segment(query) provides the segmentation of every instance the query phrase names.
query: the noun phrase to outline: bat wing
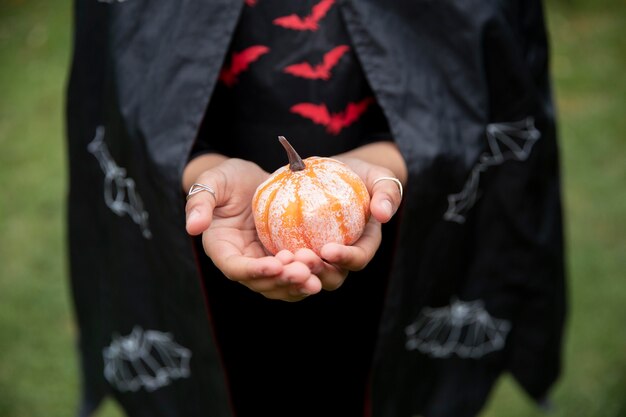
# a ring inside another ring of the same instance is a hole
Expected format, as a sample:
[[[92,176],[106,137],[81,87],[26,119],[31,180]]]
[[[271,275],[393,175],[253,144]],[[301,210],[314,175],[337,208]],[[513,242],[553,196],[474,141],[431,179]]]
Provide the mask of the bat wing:
[[[314,123],[326,126],[330,123],[331,119],[328,109],[324,103],[319,105],[311,103],[300,103],[291,107],[290,110],[293,113],[297,114],[313,121]]]
[[[368,97],[356,103],[349,103],[346,108],[342,119],[342,127],[346,127],[358,120],[361,116],[374,101],[373,97]]]
[[[279,26],[289,29],[298,30],[309,30],[310,25],[305,22],[301,17],[295,14],[292,14],[287,16],[279,17],[273,20],[273,24]]]
[[[312,7],[312,11],[310,17],[316,24],[326,15],[328,11],[332,6],[336,0],[321,0],[319,3]]]
[[[310,79],[316,79],[320,78],[319,72],[314,69],[310,64],[306,62],[295,64],[289,66],[284,69],[284,72],[299,77]]]
[[[327,52],[324,56],[322,65],[325,71],[329,72],[333,67],[337,65],[342,56],[350,49],[348,45],[340,45]]]
[[[238,75],[249,68],[250,64],[258,60],[260,56],[261,56],[269,52],[269,47],[262,45],[255,45],[247,48],[239,52],[233,53],[231,66],[231,70],[234,75]]]

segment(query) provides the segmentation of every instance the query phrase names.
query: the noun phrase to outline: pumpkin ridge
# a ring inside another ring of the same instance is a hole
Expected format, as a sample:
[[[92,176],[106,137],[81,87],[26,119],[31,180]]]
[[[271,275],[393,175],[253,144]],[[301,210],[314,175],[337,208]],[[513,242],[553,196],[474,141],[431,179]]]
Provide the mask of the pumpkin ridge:
[[[327,191],[327,187],[325,186],[323,181],[319,178],[316,172],[313,172],[312,179],[317,182],[318,186],[323,192],[326,198],[331,202],[332,211],[335,216],[335,220],[338,227],[342,236],[342,244],[345,244],[345,239],[349,234],[349,230],[345,224],[345,217],[342,208],[342,204],[337,201],[337,197]],[[327,169],[321,168],[325,171]]]
[[[271,206],[277,193],[281,189],[284,184],[286,176],[282,176],[273,181],[268,185],[277,184],[275,188],[271,190],[269,195],[266,200],[264,209],[262,222],[264,229],[264,234],[266,237],[271,248],[267,248],[272,252],[274,252],[276,248],[273,237],[270,230],[269,216],[270,212]],[[267,188],[263,190],[264,192]]]
[[[369,192],[365,191],[367,194],[368,199],[360,199],[363,195],[363,188],[357,183],[353,177],[344,172],[337,172],[341,179],[349,185],[352,189],[356,197],[360,200],[365,201],[369,201]],[[369,204],[363,204],[364,208],[365,220],[367,223],[367,213],[369,213]]]
[[[297,229],[297,233],[300,237],[306,247],[311,247],[311,243],[310,238],[302,226],[304,220],[302,210],[302,202],[300,194],[300,190],[302,185],[302,181],[296,181],[296,190],[295,190],[297,209],[296,211],[297,215],[296,222],[298,226]]]
[[[285,176],[284,172],[277,175],[273,179],[270,177],[261,184],[259,186],[255,192],[252,203],[253,207],[257,207],[261,196],[266,192],[268,188],[275,184],[277,180],[282,180]]]

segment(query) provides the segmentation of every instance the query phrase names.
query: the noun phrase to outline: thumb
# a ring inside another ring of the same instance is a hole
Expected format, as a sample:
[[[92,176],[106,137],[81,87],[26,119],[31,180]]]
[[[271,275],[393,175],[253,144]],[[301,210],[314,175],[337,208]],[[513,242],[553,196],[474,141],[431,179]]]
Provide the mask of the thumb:
[[[216,194],[216,187],[211,185],[211,178],[207,175],[202,175],[192,186],[189,191],[187,198],[186,210],[186,229],[189,234],[193,236],[200,234],[209,228],[213,217],[213,212],[217,203]]]
[[[370,206],[371,212],[374,218],[381,223],[386,223],[391,219],[398,209],[401,203],[403,189],[402,184],[398,179],[393,176],[387,176],[383,175],[377,177],[373,180],[371,185],[372,195]]]

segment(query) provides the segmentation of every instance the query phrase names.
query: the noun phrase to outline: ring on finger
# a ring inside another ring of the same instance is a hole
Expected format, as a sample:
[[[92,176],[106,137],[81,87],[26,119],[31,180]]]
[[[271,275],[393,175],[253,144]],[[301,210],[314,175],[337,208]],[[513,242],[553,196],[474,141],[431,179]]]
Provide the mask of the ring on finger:
[[[372,186],[381,181],[388,180],[395,182],[399,189],[401,199],[403,196],[403,188],[402,184],[400,180],[394,177],[383,176],[378,178],[373,182]]]
[[[216,194],[214,189],[211,187],[207,185],[199,183],[194,183],[190,188],[186,198],[187,201],[194,195],[200,192],[204,191],[208,192],[217,200]]]

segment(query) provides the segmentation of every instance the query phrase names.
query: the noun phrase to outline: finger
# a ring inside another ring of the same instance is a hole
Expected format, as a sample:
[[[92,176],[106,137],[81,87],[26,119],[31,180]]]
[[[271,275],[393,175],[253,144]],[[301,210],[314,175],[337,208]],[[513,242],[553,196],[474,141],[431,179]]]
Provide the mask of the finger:
[[[301,285],[312,275],[310,270],[304,263],[296,261],[283,266],[282,272],[276,276],[276,280],[278,284],[286,284]]]
[[[324,270],[324,262],[315,252],[310,249],[302,248],[304,249],[298,249],[294,254],[294,259],[305,264],[310,270],[312,274],[318,274]]]
[[[320,280],[314,275],[310,275],[303,283],[286,286],[275,286],[259,292],[264,296],[271,299],[281,300],[291,302],[300,301],[309,296],[320,292],[322,288]]]
[[[263,293],[264,296],[270,299],[281,300],[281,301],[292,302],[296,302],[304,300],[308,296],[306,295],[293,295],[281,293],[277,294],[271,293]]]
[[[349,271],[346,269],[338,268],[337,266],[326,263],[326,266],[323,272],[319,273],[318,276],[321,282],[323,289],[329,291],[333,291],[341,287],[345,281],[348,275]]]
[[[288,287],[295,285],[300,285],[308,279],[310,275],[308,268],[304,264],[288,265],[283,265],[280,274],[268,276],[260,276],[250,277],[240,280],[239,282],[253,290],[260,293],[274,291],[287,291]]]
[[[371,219],[366,226],[364,233],[357,242],[350,246],[341,245],[336,243],[330,243],[323,246],[320,252],[323,259],[341,269],[346,269],[350,271],[357,271],[365,268],[376,252],[380,244],[382,238],[381,227],[380,223],[373,219]]]
[[[371,195],[370,210],[375,219],[382,223],[388,222],[396,212],[402,201],[402,189],[401,185],[394,181],[395,177],[391,175],[384,175],[384,170],[372,175],[370,191]]]
[[[270,291],[265,292],[261,292],[262,295],[268,299],[277,300],[288,302],[295,302],[302,301],[309,296],[305,294],[295,293],[291,293],[285,289]]]
[[[214,205],[209,199],[212,197],[208,195],[196,195],[188,201],[186,208],[186,229],[189,235],[195,236],[200,234],[209,228],[212,221]]]
[[[310,275],[308,279],[303,283],[295,285],[291,285],[285,288],[278,289],[271,291],[264,292],[263,295],[269,298],[276,299],[281,299],[287,301],[300,301],[309,296],[319,293],[322,289],[322,285],[318,277],[314,275]]]
[[[276,253],[275,257],[278,259],[285,265],[294,261],[295,259],[294,254],[290,251],[285,249]]]
[[[193,236],[197,235],[208,229],[211,223],[214,209],[224,198],[224,184],[225,180],[224,175],[214,168],[205,172],[197,178],[196,183],[205,185],[214,190],[215,194],[205,190],[196,193],[188,197],[186,208],[186,228],[188,233]]]
[[[256,258],[242,255],[240,251],[233,246],[228,242],[220,241],[209,244],[205,242],[205,250],[207,254],[212,260],[219,270],[220,269],[225,276],[234,281],[239,281],[257,278],[279,276],[283,270],[283,264],[279,260],[272,256],[267,256]]]
[[[324,290],[337,290],[343,283],[348,274],[347,270],[337,268],[337,267],[326,262],[311,250],[309,249],[300,249],[295,254],[295,259],[307,265],[313,274],[318,277]]]
[[[322,284],[320,279],[316,275],[312,275],[297,289],[301,294],[310,295],[316,294],[320,292],[322,288]]]
[[[315,275],[310,275],[308,279],[300,285],[291,285],[289,288],[289,294],[293,296],[307,296],[319,293],[322,289],[322,285],[321,281],[319,277]]]

